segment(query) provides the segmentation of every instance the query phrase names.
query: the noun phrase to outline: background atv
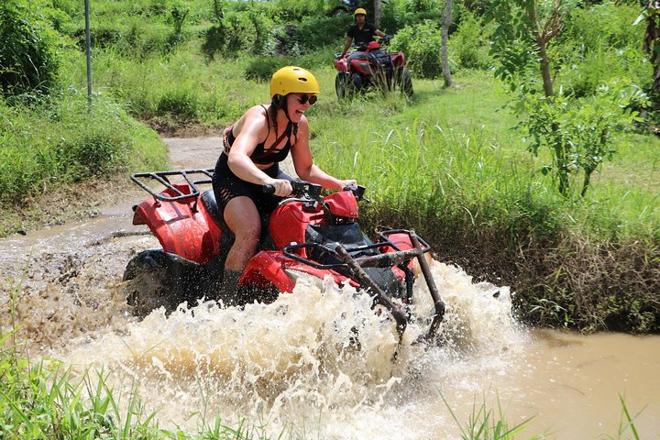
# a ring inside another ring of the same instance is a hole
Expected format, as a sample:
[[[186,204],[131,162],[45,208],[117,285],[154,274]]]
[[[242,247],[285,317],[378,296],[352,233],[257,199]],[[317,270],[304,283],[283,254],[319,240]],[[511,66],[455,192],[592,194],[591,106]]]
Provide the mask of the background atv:
[[[371,41],[368,45],[357,47],[351,52],[342,57],[341,54],[336,54],[335,67],[338,72],[335,79],[335,88],[338,99],[349,98],[356,92],[362,92],[372,88],[378,88],[384,92],[391,91],[397,88],[409,98],[413,95],[412,77],[406,66],[406,60],[404,52],[396,52],[390,53],[383,48],[379,42]],[[390,38],[383,38],[383,44],[389,42]]]
[[[385,230],[378,233],[378,240],[373,241],[362,232],[357,221],[359,217],[358,204],[364,193],[364,187],[347,188],[323,197],[320,186],[305,182],[293,181],[293,197],[282,200],[270,216],[262,219],[265,226],[260,251],[250,259],[239,281],[243,304],[257,300],[266,302],[273,301],[280,292],[292,292],[297,279],[304,274],[322,279],[330,277],[339,285],[349,284],[360,287],[374,295],[374,304],[381,304],[390,312],[402,334],[408,320],[407,306],[412,300],[413,274],[411,261],[417,257],[437,310],[429,334],[434,333],[444,313],[444,307],[431,276],[425,256],[431,248],[411,230]],[[193,304],[200,298],[216,299],[225,258],[234,238],[224,223],[212,190],[200,191],[199,186],[211,183],[213,169],[198,169],[134,174],[131,179],[152,196],[134,207],[133,224],[145,224],[158,239],[163,248],[141,251],[128,264],[124,276],[127,299],[138,315],[145,315],[158,306],[172,312],[183,300]],[[154,182],[163,187],[160,191],[152,189]],[[264,186],[264,191],[272,193],[273,187]]]

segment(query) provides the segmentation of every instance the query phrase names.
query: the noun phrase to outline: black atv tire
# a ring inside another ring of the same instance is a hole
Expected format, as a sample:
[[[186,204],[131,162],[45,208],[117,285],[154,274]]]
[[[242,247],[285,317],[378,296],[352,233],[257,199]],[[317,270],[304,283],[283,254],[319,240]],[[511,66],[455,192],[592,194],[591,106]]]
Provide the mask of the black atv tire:
[[[349,99],[352,97],[353,91],[353,87],[351,82],[351,78],[349,74],[344,72],[338,72],[335,79],[335,88],[338,100]]]
[[[404,67],[396,71],[396,84],[404,95],[409,99],[413,96],[414,92],[412,84],[412,76],[409,70]]]
[[[133,307],[133,312],[136,316],[144,317],[157,308],[164,306],[166,313],[170,313],[176,309],[181,302],[193,300],[193,296],[197,296],[198,292],[193,292],[191,288],[191,279],[199,278],[199,270],[196,264],[161,250],[152,249],[141,252],[129,261],[123,276],[124,286],[124,293],[128,304]]]

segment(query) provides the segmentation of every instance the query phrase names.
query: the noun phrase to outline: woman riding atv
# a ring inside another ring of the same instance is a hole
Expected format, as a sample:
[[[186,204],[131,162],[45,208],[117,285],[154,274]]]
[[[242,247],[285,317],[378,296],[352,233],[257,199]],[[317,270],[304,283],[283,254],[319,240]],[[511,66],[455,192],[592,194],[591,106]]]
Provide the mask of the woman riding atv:
[[[271,104],[251,107],[240,119],[225,130],[223,139],[224,149],[217,162],[213,179],[213,187],[217,203],[226,224],[236,237],[226,259],[222,287],[223,294],[231,296],[236,294],[238,280],[248,260],[255,254],[261,236],[262,214],[273,212],[280,200],[292,193],[290,177],[280,171],[278,163],[284,160],[290,151],[296,173],[301,179],[333,189],[339,189],[355,184],[355,180],[341,180],[327,174],[314,164],[309,144],[309,128],[304,112],[316,102],[320,87],[315,77],[308,71],[299,67],[287,66],[274,73],[270,83]],[[265,195],[262,185],[271,185],[274,189],[274,195]]]

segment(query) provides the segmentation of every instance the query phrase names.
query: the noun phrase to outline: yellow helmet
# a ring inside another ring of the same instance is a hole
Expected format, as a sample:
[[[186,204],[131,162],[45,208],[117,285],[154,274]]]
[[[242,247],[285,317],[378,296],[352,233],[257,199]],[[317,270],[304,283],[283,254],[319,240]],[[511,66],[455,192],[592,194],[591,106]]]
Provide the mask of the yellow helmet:
[[[302,68],[294,66],[287,66],[280,69],[273,74],[270,84],[270,92],[271,98],[276,95],[285,96],[290,93],[303,93],[318,94],[321,90],[318,82],[312,73]]]
[[[356,8],[354,12],[354,16],[359,15],[361,15],[360,14],[365,16],[367,15],[367,11],[363,8]]]

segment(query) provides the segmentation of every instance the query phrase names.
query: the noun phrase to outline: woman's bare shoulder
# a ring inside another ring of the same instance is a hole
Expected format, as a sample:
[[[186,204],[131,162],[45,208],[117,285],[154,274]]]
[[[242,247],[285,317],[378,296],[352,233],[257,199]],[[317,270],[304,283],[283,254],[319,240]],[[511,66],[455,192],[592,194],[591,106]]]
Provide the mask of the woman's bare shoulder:
[[[254,118],[255,117],[261,118],[263,119],[267,112],[267,106],[263,105],[256,105],[248,109],[244,115],[244,117]]]
[[[266,112],[264,106],[260,105],[256,105],[248,109],[243,115],[236,123],[235,125],[239,132],[241,131],[244,126],[248,126],[259,129],[266,128],[267,124],[265,117]]]

